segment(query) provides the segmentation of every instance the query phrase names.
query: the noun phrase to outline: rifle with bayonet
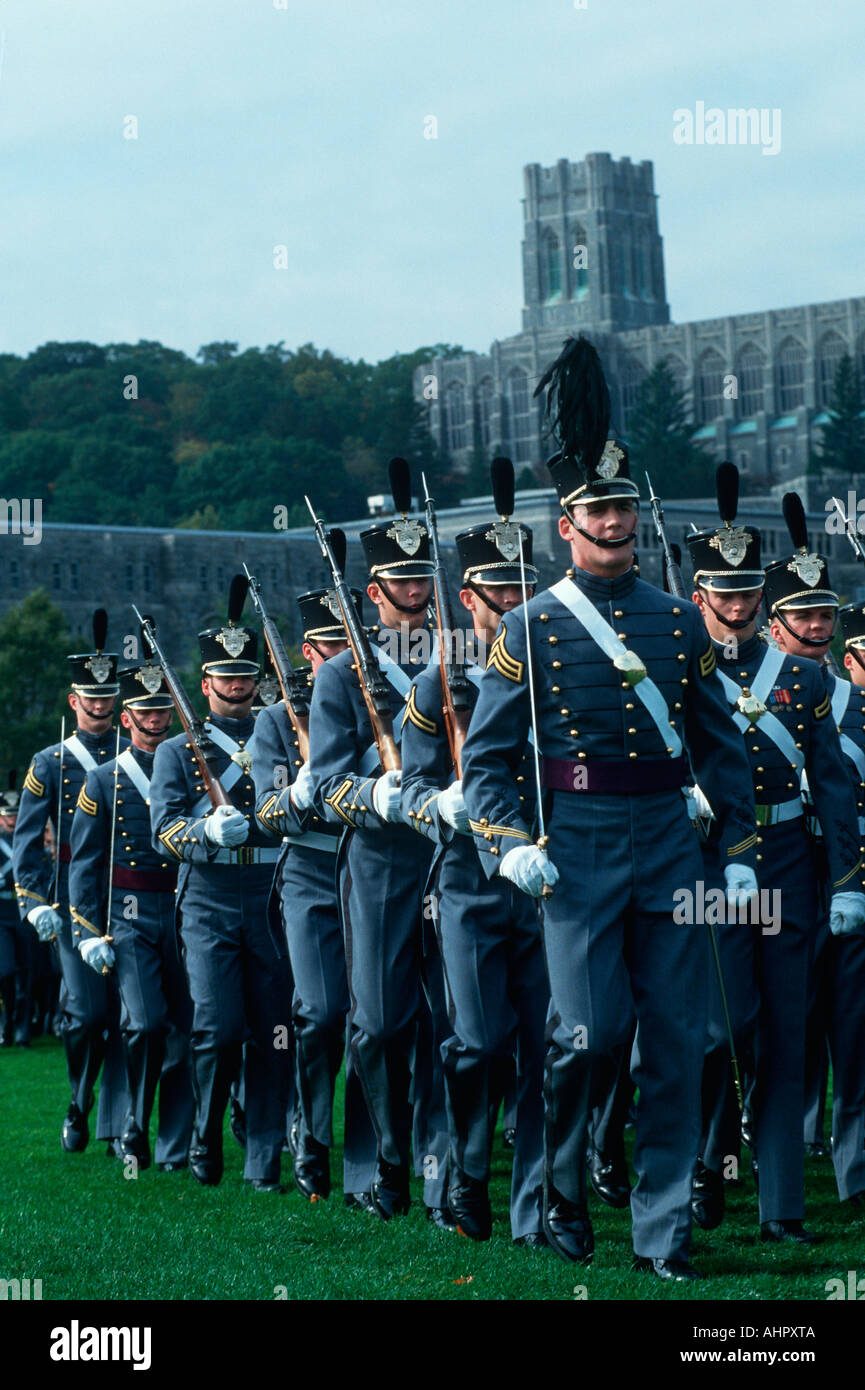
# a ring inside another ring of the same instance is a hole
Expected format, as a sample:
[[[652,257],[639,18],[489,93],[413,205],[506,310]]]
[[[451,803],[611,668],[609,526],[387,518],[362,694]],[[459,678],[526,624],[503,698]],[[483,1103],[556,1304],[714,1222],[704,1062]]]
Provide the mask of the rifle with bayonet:
[[[686,591],[680,567],[676,561],[667,537],[660,500],[655,493],[647,471],[646,476],[649,489],[652,514],[657,535],[663,551],[667,588],[671,595],[682,598],[686,598]]]
[[[457,779],[461,778],[461,755],[470,720],[469,684],[465,671],[465,662],[457,658],[456,639],[446,571],[439,544],[434,500],[429,492],[425,474],[422,473],[426,518],[435,570],[434,579],[436,629],[440,661],[444,724]]]
[[[290,721],[297,738],[300,757],[305,761],[309,761],[309,690],[306,674],[292,666],[275,620],[268,615],[262,596],[259,582],[244,563],[243,569],[249,584],[249,590],[255,610],[261,620],[264,638],[283,697]]]
[[[220,751],[207,734],[204,724],[195,711],[175,671],[168,662],[156,635],[154,620],[148,616],[142,616],[136,606],[131,604],[140,625],[143,653],[148,660],[155,656],[162,668],[164,680],[199,767],[206,792],[213,807],[234,805],[210,765],[209,761],[218,757]]]
[[[349,646],[352,652],[361,690],[367,709],[382,768],[385,772],[402,770],[398,746],[394,737],[389,683],[383,675],[366,630],[359,621],[351,592],[335,555],[330,535],[316,514],[309,497],[304,498],[312,518],[316,536],[323,556],[329,564]]]

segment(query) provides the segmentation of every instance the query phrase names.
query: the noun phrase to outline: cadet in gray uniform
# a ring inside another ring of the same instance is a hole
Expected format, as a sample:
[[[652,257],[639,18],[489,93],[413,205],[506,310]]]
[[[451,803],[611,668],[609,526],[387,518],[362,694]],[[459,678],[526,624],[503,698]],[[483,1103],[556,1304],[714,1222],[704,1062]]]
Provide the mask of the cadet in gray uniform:
[[[119,1032],[119,1002],[114,979],[95,975],[81,957],[68,910],[69,835],[78,794],[89,770],[110,761],[117,752],[117,738],[110,721],[118,688],[116,676],[117,656],[104,651],[108,618],[103,608],[94,612],[94,651],[68,657],[72,672],[70,702],[78,727],[70,737],[35,754],[24,780],[13,844],[13,863],[19,910],[41,941],[56,940],[63,980],[60,1003],[62,1035],[71,1090],[70,1104],[61,1130],[61,1145],[68,1152],[83,1152],[89,1141],[88,1117],[99,1072],[103,1067],[97,1115],[97,1138],[108,1140],[113,1151],[122,1130],[129,1103]],[[45,828],[50,819],[59,863],[53,869],[44,852]],[[129,743],[121,737],[121,750]]]
[[[14,1040],[16,1046],[29,1047],[32,1025],[33,990],[37,968],[37,952],[38,940],[30,925],[19,916],[14,888],[13,855],[12,841],[20,797],[16,787],[16,774],[14,770],[9,773],[8,789],[0,793],[0,995],[4,1012],[0,1035],[0,1046],[10,1046]]]
[[[255,793],[247,744],[254,728],[251,708],[258,671],[256,633],[238,624],[240,604],[229,603],[229,623],[200,633],[204,693],[211,708],[204,729],[217,748],[210,764],[233,804],[213,809],[184,733],[157,748],[151,785],[151,822],[154,849],[160,856],[167,850],[180,864],[177,904],[182,954],[193,1002],[192,1055],[196,1111],[189,1156],[190,1172],[203,1185],[217,1185],[223,1173],[223,1121],[232,1082],[238,1073],[244,1041],[246,1124],[245,1177],[256,1191],[281,1192],[279,1172],[291,1078],[290,1014],[291,984],[284,941],[268,920],[267,907],[278,851],[254,820]]]
[[[156,854],[151,845],[149,800],[155,749],[166,739],[174,707],[160,668],[150,660],[120,673],[121,724],[130,731],[132,743],[114,762],[92,770],[80,792],[72,827],[69,883],[71,916],[82,935],[80,951],[93,970],[113,969],[124,1005],[121,1028],[131,1104],[119,1141],[125,1158],[133,1158],[142,1170],[150,1165],[149,1123],[159,1085],[159,1124],[155,1157],[161,1172],[186,1168],[194,1108],[189,1051],[192,1006],[180,959],[175,927],[176,859]],[[111,872],[111,891],[106,888],[107,873]]]
[[[542,926],[552,997],[547,1033],[545,1231],[556,1251],[569,1261],[591,1260],[594,1244],[586,1203],[586,1138],[591,1107],[611,1086],[617,1055],[637,1014],[633,1075],[639,1090],[634,1161],[638,1181],[631,1195],[635,1265],[668,1280],[698,1277],[688,1262],[691,1184],[699,1145],[702,1054],[705,1033],[708,953],[704,929],[673,919],[681,890],[693,895],[701,875],[700,855],[682,792],[690,759],[717,804],[726,885],[735,902],[754,891],[755,830],[747,764],[715,673],[715,656],[695,608],[637,579],[632,566],[638,499],[623,445],[608,439],[609,398],[597,355],[586,339],[571,340],[540,386],[550,383],[561,450],[549,464],[563,509],[558,530],[569,546],[574,566],[560,582],[502,618],[463,751],[463,791],[485,872],[505,878],[536,898],[553,888],[543,905]],[[533,689],[547,837],[538,845],[520,802],[515,778],[532,722]]]
[[[425,1007],[422,965],[434,970],[429,939],[425,941],[422,896],[431,858],[401,816],[399,772],[383,772],[350,650],[324,663],[317,673],[310,710],[310,772],[315,812],[326,821],[348,828],[340,848],[337,869],[351,1003],[350,1044],[377,1137],[377,1164],[370,1195],[377,1214],[385,1220],[408,1211],[412,1120],[412,1083],[423,1083],[414,1105],[424,1118],[415,1134],[415,1162],[424,1166],[424,1201],[435,1224],[453,1229],[447,1211],[447,1126],[441,1069],[434,1070],[430,1030],[418,1032]],[[380,667],[389,684],[395,736],[413,678],[423,666],[411,639],[423,630],[430,593],[429,539],[423,524],[403,515],[402,519],[369,528],[360,537],[372,577],[366,592],[379,610],[381,625],[373,635]]]
[[[515,1242],[532,1247],[546,1244],[542,1219],[543,1171],[543,1081],[544,1029],[549,997],[536,903],[503,878],[485,878],[474,844],[442,719],[442,675],[438,658],[415,680],[405,715],[402,738],[402,803],[407,822],[438,846],[427,888],[442,953],[451,1033],[442,1046],[450,1131],[449,1209],[460,1233],[475,1240],[488,1240],[492,1227],[488,1187],[493,1121],[516,1059],[515,1139],[511,1191],[511,1231]],[[500,618],[522,601],[515,526],[508,522],[513,509],[513,469],[509,460],[497,459],[493,462],[497,518],[456,535],[456,545],[463,578],[462,603],[470,611],[481,660],[467,665],[471,706],[477,699],[486,651],[493,643]],[[534,796],[532,770],[526,758],[516,778],[524,814],[530,817]],[[538,574],[531,564],[532,532],[522,527],[528,590],[532,590]]]
[[[344,1048],[349,999],[344,947],[337,900],[336,856],[342,828],[317,816],[312,809],[309,766],[300,759],[297,740],[284,700],[260,711],[251,745],[258,821],[265,831],[283,840],[283,852],[275,877],[294,982],[293,1016],[300,1117],[293,1173],[299,1190],[312,1200],[328,1197],[331,1188],[330,1157],[335,1080],[346,1054],[344,1153],[344,1199],[350,1207],[371,1208],[369,1193],[373,1180],[376,1150],[375,1138],[351,1053]],[[298,597],[303,637],[302,652],[311,665],[311,682],[324,662],[347,647],[335,590],[317,589]],[[359,619],[362,595],[353,590]]]
[[[718,469],[722,527],[688,537],[697,586],[696,598],[715,647],[721,681],[751,763],[758,825],[758,876],[761,890],[779,903],[779,911],[761,912],[754,927],[734,921],[717,932],[724,978],[738,1042],[745,1041],[755,1020],[754,1134],[759,1170],[759,1209],[763,1241],[811,1243],[815,1238],[804,1229],[803,1123],[808,966],[818,921],[818,879],[810,851],[800,791],[800,775],[806,770],[831,866],[833,930],[853,930],[865,920],[865,901],[858,889],[859,853],[853,800],[822,674],[814,662],[766,646],[755,633],[762,575],[756,528],[734,526],[739,475],[730,463]],[[726,1156],[737,1151],[735,1120],[719,1098],[728,1072],[723,1066],[726,1043],[719,999],[713,991],[708,1059],[715,1097],[705,1096],[710,1123],[704,1136],[695,1200],[699,1223],[711,1229],[723,1215],[722,1168]],[[770,616],[784,594],[802,604],[826,602],[825,563],[803,552],[766,569],[765,594]],[[718,829],[711,827],[704,852],[706,881],[712,885],[719,880]]]

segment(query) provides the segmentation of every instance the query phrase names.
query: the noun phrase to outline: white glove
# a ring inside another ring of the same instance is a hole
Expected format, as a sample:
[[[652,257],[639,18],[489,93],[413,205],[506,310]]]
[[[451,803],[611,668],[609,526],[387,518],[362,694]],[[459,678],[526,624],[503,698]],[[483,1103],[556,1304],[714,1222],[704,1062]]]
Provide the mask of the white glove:
[[[466,834],[470,833],[470,823],[462,792],[461,781],[457,780],[443,791],[439,796],[436,803],[439,815],[450,826],[458,832]]]
[[[103,938],[91,937],[79,942],[79,951],[84,961],[95,971],[101,974],[105,968],[112,969],[115,962],[115,955],[111,944]]]
[[[396,823],[404,821],[401,811],[401,771],[393,770],[385,773],[374,782],[372,793],[373,808],[380,818],[389,823]]]
[[[865,894],[856,891],[833,893],[830,903],[830,930],[833,935],[840,936],[858,933],[865,923]]]
[[[747,906],[750,901],[759,891],[755,873],[748,865],[733,863],[725,867],[724,874],[728,906],[735,909]]]
[[[296,810],[301,811],[307,810],[312,805],[313,797],[313,781],[308,762],[304,762],[299,769],[296,777],[290,788],[290,798]]]
[[[34,927],[40,941],[47,942],[55,938],[62,929],[63,921],[59,913],[53,908],[46,904],[41,904],[31,909],[26,915],[28,920]]]
[[[220,847],[234,847],[243,844],[248,837],[249,826],[246,818],[240,810],[232,806],[220,805],[204,819],[204,833],[211,843]]]
[[[538,898],[542,896],[544,886],[554,887],[559,878],[559,872],[546,853],[534,845],[521,845],[508,851],[501,860],[499,867],[499,874],[510,881],[531,897]]]

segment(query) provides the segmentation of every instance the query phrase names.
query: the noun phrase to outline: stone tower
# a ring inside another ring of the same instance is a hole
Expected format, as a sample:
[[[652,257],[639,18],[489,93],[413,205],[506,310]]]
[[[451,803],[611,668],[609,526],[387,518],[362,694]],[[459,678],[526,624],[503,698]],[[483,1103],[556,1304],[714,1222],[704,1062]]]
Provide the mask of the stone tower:
[[[662,241],[658,228],[652,163],[646,159],[635,166],[627,157],[616,161],[607,153],[595,153],[574,164],[564,158],[549,168],[534,163],[525,167],[523,266],[524,297],[523,330],[559,328],[613,332],[669,323],[669,308],[666,302]]]

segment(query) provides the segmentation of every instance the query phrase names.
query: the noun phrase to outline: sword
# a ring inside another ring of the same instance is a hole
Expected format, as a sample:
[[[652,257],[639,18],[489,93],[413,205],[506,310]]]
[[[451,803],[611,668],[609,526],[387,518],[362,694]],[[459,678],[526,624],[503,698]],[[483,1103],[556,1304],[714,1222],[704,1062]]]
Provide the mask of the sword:
[[[105,939],[112,943],[113,939],[109,934],[110,930],[113,881],[114,853],[119,769],[117,762],[120,755],[120,727],[118,723],[116,739],[116,744],[114,768],[114,780],[110,838],[108,864],[109,868],[105,930]],[[103,965],[101,974],[106,975],[110,974],[110,967]]]
[[[65,740],[65,713],[61,718],[60,758],[59,772],[58,809],[55,826],[55,858],[53,891],[52,896],[54,898],[53,907],[56,911],[60,906],[59,895],[60,855],[62,806],[63,794],[63,779]]]
[[[539,837],[537,843],[539,848],[545,851],[548,843],[544,818],[537,719],[528,611],[528,601],[523,544],[523,533],[522,526],[518,524],[519,556],[523,610],[526,638],[526,657],[529,680],[529,696],[535,772]],[[541,895],[543,899],[549,899],[553,894],[553,887],[545,883]]]

